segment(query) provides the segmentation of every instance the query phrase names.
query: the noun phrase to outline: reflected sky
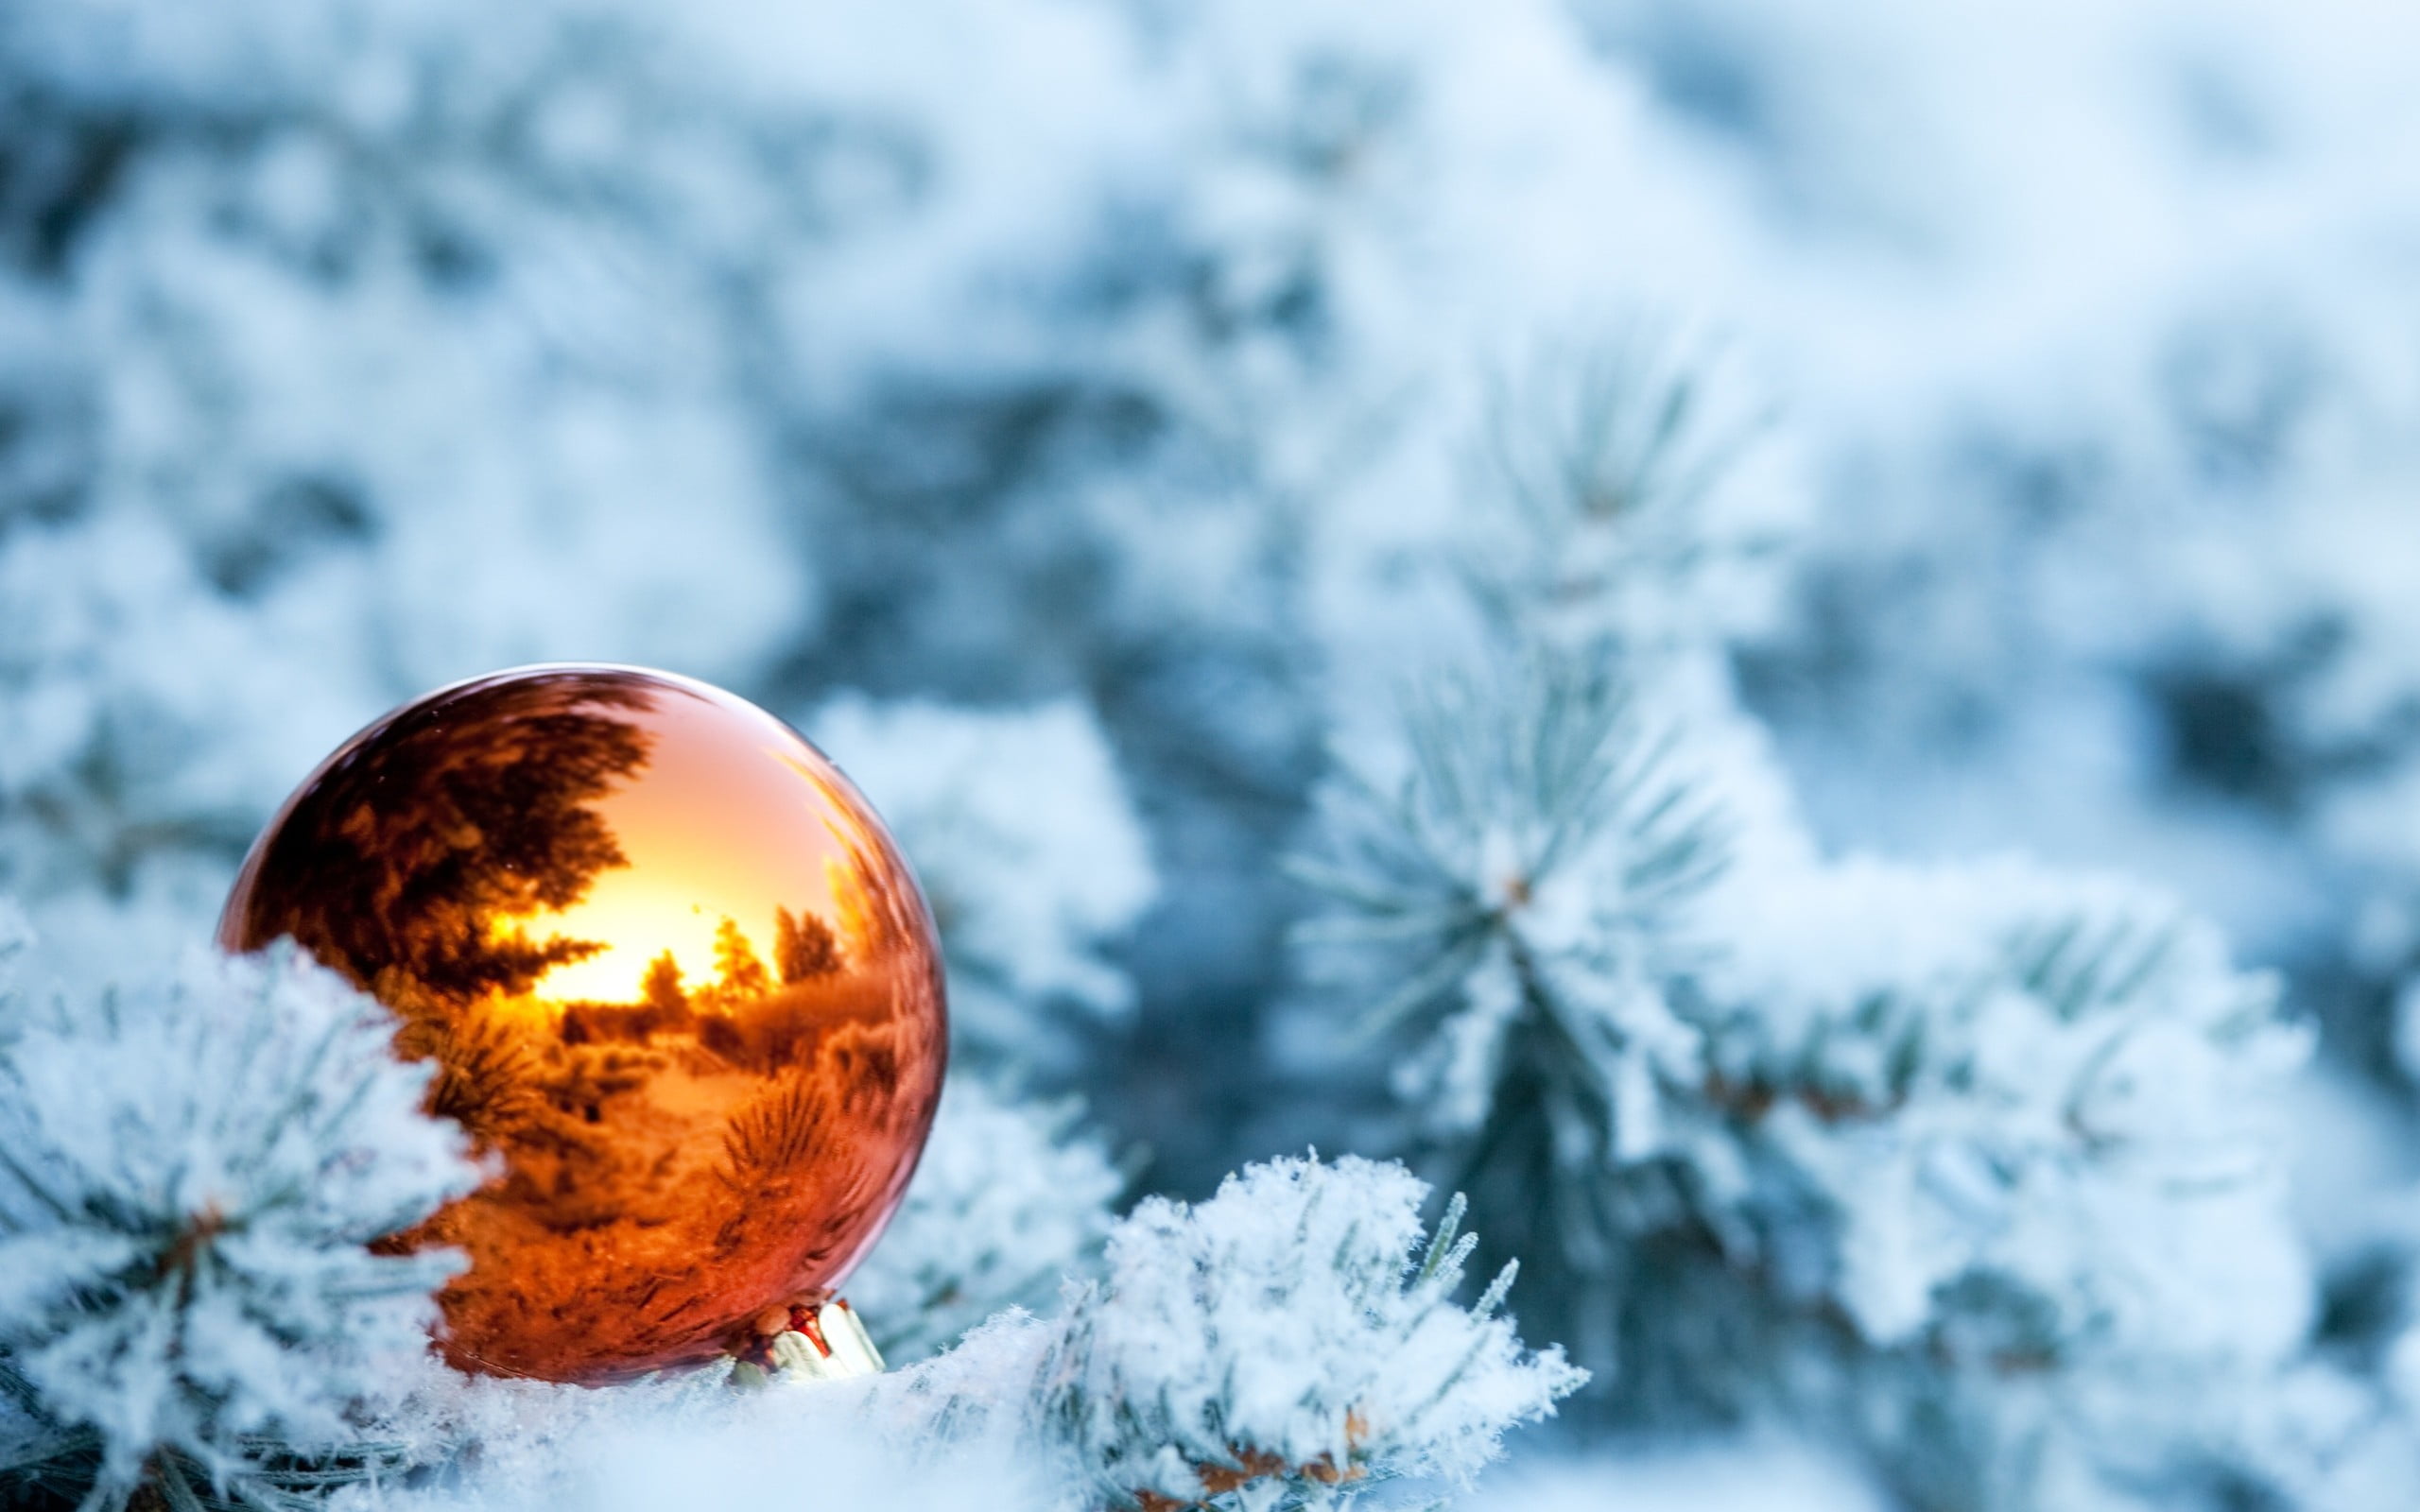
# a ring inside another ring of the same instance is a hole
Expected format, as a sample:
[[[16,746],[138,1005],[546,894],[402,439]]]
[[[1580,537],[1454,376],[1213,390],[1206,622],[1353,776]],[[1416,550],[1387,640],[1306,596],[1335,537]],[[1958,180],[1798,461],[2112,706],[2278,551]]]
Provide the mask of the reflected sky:
[[[863,917],[865,881],[852,862],[850,848],[866,849],[859,806],[797,756],[799,738],[777,721],[752,709],[733,713],[683,687],[659,692],[641,724],[652,738],[647,781],[620,785],[591,806],[615,836],[626,864],[600,871],[577,904],[510,920],[518,926],[600,943],[596,954],[552,967],[533,984],[532,994],[544,999],[635,1002],[650,961],[669,951],[691,978],[712,970],[720,922],[731,919],[761,958],[772,958],[775,906],[809,909],[829,921]],[[762,724],[762,740],[747,741],[751,724]]]

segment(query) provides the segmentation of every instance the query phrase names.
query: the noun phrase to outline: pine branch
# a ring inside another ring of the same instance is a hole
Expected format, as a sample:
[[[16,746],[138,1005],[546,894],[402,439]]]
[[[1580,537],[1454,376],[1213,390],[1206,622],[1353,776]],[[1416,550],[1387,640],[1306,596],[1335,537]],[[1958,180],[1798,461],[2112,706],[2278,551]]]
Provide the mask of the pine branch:
[[[452,1254],[379,1255],[365,1247],[410,1226],[478,1180],[453,1131],[418,1112],[430,1073],[392,1055],[392,1021],[337,979],[284,950],[260,959],[199,959],[172,984],[26,1016],[0,1057],[0,1372],[41,1432],[12,1451],[4,1471],[24,1487],[70,1486],[95,1507],[118,1508],[139,1494],[170,1505],[292,1507],[313,1487],[375,1475],[395,1462],[392,1446],[360,1440],[352,1418],[424,1353],[433,1288],[459,1265]]]
[[[1599,1285],[1620,1236],[1596,1186],[1661,1149],[1662,1104],[1697,1081],[1695,1031],[1673,1015],[1666,984],[1688,958],[1676,921],[1723,868],[1722,824],[1688,783],[1668,775],[1668,749],[1633,711],[1629,687],[1601,662],[1539,649],[1493,688],[1471,678],[1442,679],[1406,717],[1407,773],[1392,790],[1350,773],[1330,786],[1322,810],[1322,850],[1293,870],[1332,901],[1334,910],[1297,936],[1317,967],[1364,998],[1363,1033],[1401,1049],[1393,1087],[1458,1187],[1518,1194],[1488,1212],[1489,1227],[1548,1267],[1550,1296]]]
[[[1491,392],[1474,491],[1482,507],[1463,581],[1475,602],[1495,626],[1517,636],[1575,647],[1616,646],[1634,652],[1667,646],[1687,622],[1702,617],[1711,570],[1772,554],[1772,532],[1732,517],[1739,472],[1773,428],[1771,408],[1749,404],[1717,346],[1661,318],[1641,314],[1617,321],[1589,341],[1551,349],[1516,379],[1499,378]]]
[[[1459,1482],[1494,1456],[1504,1429],[1544,1416],[1584,1378],[1554,1349],[1529,1354],[1493,1306],[1468,1311],[1452,1303],[1470,1245],[1446,1228],[1424,1237],[1417,1214],[1427,1189],[1400,1168],[1349,1159],[1331,1164],[1292,1159],[1247,1168],[1199,1207],[1150,1198],[1111,1233],[1103,1280],[1068,1289],[1063,1315],[1047,1324],[1012,1314],[979,1329],[956,1349],[882,1386],[921,1437],[960,1442],[1009,1428],[1017,1442],[1063,1466],[1070,1486],[1090,1488],[1076,1504],[1130,1509],[1326,1507],[1388,1481]]]

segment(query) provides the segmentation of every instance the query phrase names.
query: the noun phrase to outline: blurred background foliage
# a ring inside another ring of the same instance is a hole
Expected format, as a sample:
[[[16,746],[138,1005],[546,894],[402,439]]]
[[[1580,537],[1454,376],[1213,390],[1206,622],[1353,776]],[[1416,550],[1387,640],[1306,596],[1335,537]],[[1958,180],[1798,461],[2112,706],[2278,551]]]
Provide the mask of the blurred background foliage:
[[[2420,14],[2351,0],[2030,5],[1596,0],[1495,6],[955,0],[871,8],[748,3],[17,0],[0,6],[0,879],[80,971],[125,974],[203,937],[244,844],[316,757],[389,705],[444,680],[536,659],[637,661],[726,683],[817,733],[902,828],[950,931],[963,1056],[1043,1091],[1075,1091],[1148,1189],[1201,1194],[1239,1160],[1290,1146],[1417,1148],[1383,1067],[1340,1052],[1293,926],[1341,772],[1433,784],[1512,757],[1450,748],[1455,731],[1579,728],[1623,762],[1615,812],[1651,800],[1650,733],[1519,699],[1528,670],[1433,680],[1491,637],[1622,672],[1650,728],[1699,730],[1672,780],[1721,816],[1723,863],[1756,877],[1777,850],[1939,863],[2007,852],[2142,878],[2207,916],[2319,1031],[2317,1056],[2277,1086],[2292,1227],[2319,1278],[2305,1348],[2372,1381],[2407,1336],[2420,1008]],[[1650,902],[1588,940],[1594,971],[1689,971]],[[1452,907],[1472,906],[1471,962],[1506,915],[1466,898],[1449,803],[1420,819]],[[1768,1373],[1789,1347],[1761,1336],[1677,1345],[1682,1397],[1708,1384],[1704,1348]],[[1636,1323],[1559,1301],[1551,1267],[1514,1304],[1644,1348]],[[1435,687],[1426,747],[1386,754],[1407,688]],[[2211,1470],[2213,1505],[2287,1492]],[[1446,1064],[1416,1093],[1455,1128]],[[1926,889],[1892,884],[1862,906],[1921,910]],[[1899,1494],[1968,1505],[1918,1473]]]

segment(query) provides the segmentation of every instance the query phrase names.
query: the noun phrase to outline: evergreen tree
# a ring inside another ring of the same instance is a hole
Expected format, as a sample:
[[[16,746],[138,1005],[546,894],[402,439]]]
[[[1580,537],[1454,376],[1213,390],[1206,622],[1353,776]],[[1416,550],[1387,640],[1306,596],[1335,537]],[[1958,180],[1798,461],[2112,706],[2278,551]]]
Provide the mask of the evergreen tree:
[[[786,908],[776,908],[775,963],[782,984],[787,986],[808,981],[838,971],[843,964],[837,936],[820,917],[806,910],[794,916]]]
[[[747,936],[735,920],[727,917],[718,923],[715,943],[717,980],[710,990],[721,1004],[735,1005],[748,1003],[763,996],[770,988],[770,977]]]
[[[669,1022],[678,1022],[688,1014],[690,1005],[682,972],[672,952],[666,950],[651,960],[642,979],[641,1001],[646,1007]]]

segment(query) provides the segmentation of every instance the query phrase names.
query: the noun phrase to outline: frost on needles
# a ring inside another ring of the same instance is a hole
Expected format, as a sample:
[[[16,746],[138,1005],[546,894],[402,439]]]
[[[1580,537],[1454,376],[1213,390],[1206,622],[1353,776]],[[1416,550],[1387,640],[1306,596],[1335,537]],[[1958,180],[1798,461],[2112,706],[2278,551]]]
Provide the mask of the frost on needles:
[[[1070,1287],[1059,1316],[1046,1322],[1011,1314],[973,1333],[957,1350],[883,1385],[924,1439],[1004,1437],[1057,1466],[1066,1506],[1320,1507],[1392,1480],[1460,1483],[1494,1457],[1504,1430],[1546,1416],[1586,1377],[1554,1349],[1530,1353],[1499,1309],[1513,1277],[1509,1265],[1472,1305],[1454,1300],[1473,1243],[1456,1234],[1460,1202],[1431,1237],[1418,1217],[1429,1189],[1399,1166],[1349,1158],[1328,1164],[1313,1157],[1250,1165],[1199,1206],[1150,1197],[1110,1235],[1102,1280]]]
[[[175,979],[83,1004],[9,999],[0,1022],[0,1377],[20,1417],[0,1450],[0,1486],[11,1501],[89,1490],[88,1506],[117,1507],[147,1483],[177,1507],[208,1494],[275,1505],[285,1490],[372,1468],[383,1451],[362,1434],[366,1412],[425,1350],[434,1290],[460,1263],[451,1251],[380,1256],[365,1246],[409,1227],[478,1180],[457,1131],[418,1111],[431,1069],[392,1056],[389,1015],[332,974],[283,952],[241,961],[198,956]]]
[[[1634,333],[1596,363],[1568,366],[1498,427],[1471,500],[1464,622],[1391,725],[1342,743],[1296,870],[1327,902],[1297,934],[1308,968],[1305,1068],[1329,1089],[1374,1088],[1392,1100],[1361,1147],[1395,1150],[1471,1196],[1479,1229],[1533,1268],[1532,1323],[1600,1373],[1581,1410],[1602,1427],[1657,1432],[1779,1416],[1854,1440],[1913,1506],[2125,1505],[2226,1479],[2273,1486],[2220,1423],[2241,1400],[2277,1392],[2308,1323],[2308,1265],[2283,1200],[2274,1116],[2310,1037],[2283,1016],[2273,980],[2235,968],[2219,931],[2150,887],[2001,860],[1918,866],[1823,858],[1736,696],[1720,644],[1693,630],[1675,588],[1745,548],[1712,506],[1740,422],[1712,420],[1702,367]]]
[[[1612,655],[1584,668],[1541,646],[1524,677],[1445,682],[1406,714],[1391,780],[1345,773],[1330,784],[1318,848],[1297,868],[1334,902],[1302,936],[1326,977],[1374,1005],[1333,1055],[1386,1063],[1398,1148],[1473,1194],[1482,1228],[1545,1271],[1543,1323],[1590,1362],[1617,1362],[1589,1411],[1622,1423],[1666,1425],[1754,1414],[1838,1415],[1922,1506],[2021,1506],[2061,1482],[2123,1479],[2129,1463],[2193,1476],[2226,1395],[2274,1373],[2308,1324],[2308,1273],[2282,1203],[2272,1111],[2309,1037],[2281,1017],[2273,980],[2234,968],[2217,931],[2148,888],[2007,862],[1934,867],[1828,862],[1740,826],[1688,773],[1692,740],[1634,717],[1635,665]],[[2107,1400],[2163,1402],[2157,1422],[2104,1427]]]
[[[996,1313],[956,1348],[892,1375],[837,1387],[733,1392],[712,1369],[606,1391],[457,1377],[428,1358],[433,1291],[460,1263],[450,1251],[394,1256],[372,1248],[478,1181],[458,1130],[419,1111],[431,1068],[396,1059],[383,1008],[283,948],[259,958],[196,957],[171,981],[83,1003],[9,998],[0,1027],[0,1486],[9,1505],[301,1507],[331,1492],[356,1507],[511,1506],[594,1492],[599,1453],[644,1441],[657,1471],[704,1486],[736,1441],[824,1443],[871,1487],[957,1486],[987,1451],[1034,1472],[999,1495],[1031,1507],[1316,1505],[1395,1479],[1460,1480],[1492,1457],[1504,1429],[1542,1416],[1583,1377],[1555,1351],[1528,1353],[1500,1312],[1510,1269],[1471,1306],[1455,1300],[1472,1242],[1455,1236],[1459,1203],[1432,1239],[1418,1219],[1428,1188],[1396,1165],[1294,1160],[1250,1167],[1196,1208],[1154,1197],[1113,1226],[1105,1207],[1124,1181],[1063,1109],[1014,1104],[975,1082],[954,1088],[931,1160],[863,1293],[898,1310],[894,1346],[914,1352]],[[1063,1304],[1046,1323],[1013,1305],[1056,1283]]]

